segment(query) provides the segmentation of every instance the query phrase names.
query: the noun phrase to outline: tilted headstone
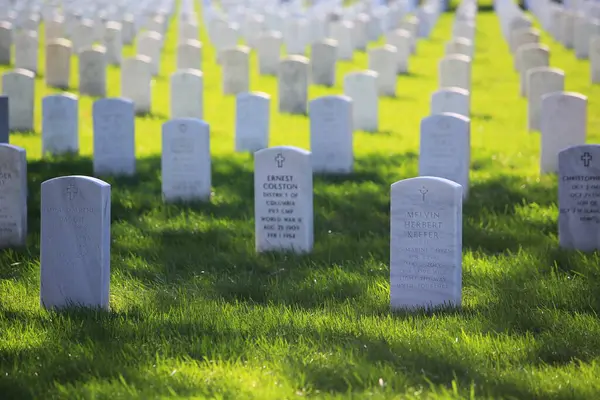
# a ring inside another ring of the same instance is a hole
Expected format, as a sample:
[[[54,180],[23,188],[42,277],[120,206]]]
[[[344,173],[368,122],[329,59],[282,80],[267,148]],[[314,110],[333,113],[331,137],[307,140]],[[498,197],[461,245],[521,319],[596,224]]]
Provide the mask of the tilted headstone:
[[[600,145],[594,144],[567,147],[558,153],[558,202],[559,212],[558,223],[559,245],[564,248],[582,251],[592,251],[600,249]]]
[[[253,153],[257,151],[268,147],[270,124],[270,95],[258,92],[251,92],[237,94],[236,101],[235,145],[235,152],[243,152],[247,151]]]
[[[23,31],[15,34],[15,68],[27,69],[37,75],[38,67],[38,36],[36,32],[32,31]]]
[[[111,188],[109,184],[98,179],[84,176],[66,176],[48,180],[42,183],[41,191],[40,300],[42,306],[46,308],[61,308],[71,306],[82,306],[109,309],[110,261]]]
[[[203,119],[203,75],[201,71],[190,69],[186,70],[179,70],[171,75],[171,119],[182,118],[192,118]]]
[[[197,40],[187,40],[177,46],[177,70],[190,69],[202,70],[202,44]]]
[[[389,45],[385,45],[380,47],[369,50],[368,59],[368,69],[377,73],[377,88],[379,96],[395,97],[396,93],[397,73],[397,52],[395,47]]]
[[[165,202],[184,201],[209,201],[211,193],[211,168],[210,145],[209,125],[205,122],[195,118],[180,118],[167,121],[162,127],[162,154],[161,161],[163,198]]]
[[[567,147],[585,144],[587,131],[586,132],[587,116],[587,97],[577,93],[561,92],[555,92],[543,96],[541,102],[540,121],[541,141],[540,170],[542,174],[558,172],[558,153]]]
[[[96,100],[93,105],[93,169],[95,175],[134,175],[136,170],[135,147],[135,141],[134,106],[133,102],[127,99],[113,98]]]
[[[310,62],[311,66],[311,78],[313,84],[318,85],[331,86],[335,85],[337,53],[337,42],[332,39],[325,39],[320,41],[315,42],[312,46]]]
[[[462,115],[468,118],[470,115],[470,93],[466,90],[458,88],[444,88],[433,93],[431,99],[431,114],[454,113]]]
[[[460,306],[462,293],[462,187],[455,182],[436,177],[417,177],[396,182],[391,186],[390,283],[390,301],[392,309],[432,308],[442,306]]]
[[[136,114],[145,114],[151,112],[151,89],[152,73],[151,60],[147,56],[138,56],[126,59],[123,64],[121,72],[121,97],[129,99],[134,102],[135,110]]]
[[[47,86],[63,89],[68,89],[70,85],[71,57],[72,53],[72,47],[71,42],[65,39],[57,39],[49,42],[46,46],[46,65],[45,78]]]
[[[11,131],[32,131],[34,127],[35,76],[32,71],[21,69],[16,69],[2,74],[2,82],[3,94],[8,96],[10,104],[9,109],[9,125]]]
[[[518,48],[517,53],[520,77],[520,96],[527,97],[527,73],[529,69],[540,67],[549,67],[549,49],[546,45],[531,44],[525,45]]]
[[[9,116],[9,100],[8,96],[4,95],[0,95],[0,143],[10,143],[9,137],[10,133]]]
[[[42,153],[45,154],[59,155],[67,153],[79,153],[78,126],[79,126],[78,111],[78,100],[77,96],[67,93],[52,95],[45,96],[42,100]]]
[[[448,179],[461,185],[464,197],[468,198],[469,187],[470,155],[470,120],[462,115],[445,113],[430,116],[423,119],[421,123],[419,162],[419,176],[433,176]]]
[[[312,100],[309,105],[310,127],[310,143],[313,172],[344,174],[352,172],[354,160],[353,154],[352,101],[348,96],[324,96]]]
[[[79,55],[79,91],[81,95],[87,95],[95,97],[106,97],[106,70],[107,64],[105,47],[96,45],[89,48],[82,49]]]
[[[6,21],[0,21],[0,65],[10,65],[12,59],[11,54],[11,50],[13,42],[13,28],[12,24]]]
[[[439,88],[457,87],[465,90],[470,91],[471,81],[471,60],[469,57],[461,55],[452,55],[446,56],[439,62]]]
[[[540,112],[542,97],[547,94],[555,92],[563,92],[565,84],[565,73],[561,70],[556,68],[544,67],[533,68],[528,70],[527,84],[528,88],[528,113],[527,126],[529,131],[540,130]]]
[[[221,52],[220,59],[222,67],[222,80],[223,78],[222,89],[224,95],[235,95],[249,91],[249,82],[250,78],[249,74],[249,48],[242,46],[238,46],[233,48],[228,48]]]
[[[279,113],[302,114],[306,114],[307,110],[308,93],[309,61],[306,57],[300,56],[288,56],[280,61],[278,73],[278,87]]]
[[[260,150],[255,153],[254,164],[255,239],[257,252],[272,251],[290,251],[298,253],[311,252],[313,245],[313,182],[310,152],[292,146],[279,146]]]
[[[26,153],[25,149],[5,143],[0,143],[0,249],[5,248],[25,246],[27,235],[27,168]]]
[[[372,71],[361,71],[347,74],[344,78],[344,94],[353,100],[353,130],[363,130],[369,132],[376,132],[378,129],[378,112],[377,72]]]

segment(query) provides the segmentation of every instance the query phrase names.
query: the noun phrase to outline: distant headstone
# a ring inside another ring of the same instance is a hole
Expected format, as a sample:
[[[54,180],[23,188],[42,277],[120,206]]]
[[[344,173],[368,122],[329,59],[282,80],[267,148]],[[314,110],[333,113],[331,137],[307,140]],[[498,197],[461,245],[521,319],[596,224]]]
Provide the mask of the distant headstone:
[[[590,40],[590,44],[589,55],[590,65],[591,83],[596,84],[600,83],[600,35],[594,35]]]
[[[162,190],[164,202],[185,201],[209,201],[211,193],[211,168],[210,145],[209,125],[203,121],[193,118],[181,118],[170,120],[163,124],[162,131]]]
[[[0,21],[0,65],[11,65],[11,50],[13,42],[13,27],[11,23],[4,21]]]
[[[10,142],[9,137],[10,126],[9,125],[9,100],[8,96],[4,95],[0,95],[0,143],[6,143],[6,144]]]
[[[469,91],[470,91],[471,81],[471,60],[469,57],[461,55],[452,55],[446,56],[439,62],[439,88],[456,87]]]
[[[278,32],[263,32],[258,38],[256,42],[256,48],[258,56],[259,74],[262,75],[277,75],[278,67],[281,56],[282,35]]]
[[[324,96],[312,100],[309,105],[310,127],[310,142],[313,172],[343,174],[352,173],[354,160],[353,154],[352,101],[348,96]]]
[[[353,130],[363,130],[369,132],[376,132],[378,129],[378,103],[377,80],[377,73],[373,71],[361,71],[347,74],[344,78],[344,94],[352,99],[353,105]]]
[[[354,26],[352,22],[348,21],[338,21],[330,24],[330,38],[336,40],[338,46],[336,54],[338,60],[352,60],[353,56],[354,48],[352,41],[352,30]]]
[[[540,32],[536,29],[526,28],[512,31],[509,44],[511,53],[515,55],[519,47],[526,44],[538,44],[540,40]],[[515,68],[518,72],[518,66],[516,66],[516,61],[515,62]],[[516,56],[515,60],[517,60]]]
[[[15,35],[15,68],[19,68],[28,70],[37,75],[38,67],[38,36],[36,32],[32,31],[21,31]]]
[[[203,119],[203,75],[201,71],[190,69],[186,70],[179,70],[171,75],[171,119],[184,118],[192,118]]]
[[[122,36],[122,27],[121,23],[111,21],[106,23],[104,33],[104,46],[106,50],[106,61],[108,65],[115,65],[117,66],[121,65],[122,57],[122,47],[123,43]]]
[[[404,30],[396,29],[398,30],[391,31],[386,34],[386,43],[396,48],[397,68],[397,74],[403,74],[408,73],[409,67],[408,68],[411,51],[411,44],[412,40],[409,32]]]
[[[27,236],[27,170],[26,151],[22,148],[5,143],[0,143],[0,248],[20,247],[25,245]]]
[[[57,39],[49,42],[46,46],[46,65],[45,78],[47,86],[63,89],[68,89],[70,85],[71,57],[72,53],[72,47],[71,42],[65,39]]]
[[[460,306],[462,294],[462,189],[460,185],[452,181],[436,177],[417,177],[396,182],[391,187],[390,303],[392,309],[401,309],[430,308],[442,306]]]
[[[201,71],[202,67],[202,44],[197,40],[187,40],[177,46],[177,70],[189,69],[193,69]]]
[[[540,112],[542,97],[547,94],[555,92],[563,92],[565,83],[565,75],[563,71],[557,68],[543,67],[533,68],[528,70],[527,84],[528,88],[528,118],[527,122],[529,131],[540,130]]]
[[[74,29],[74,33],[71,36],[73,43],[73,49],[77,54],[84,49],[89,47],[93,45],[94,41],[94,21],[84,18],[77,23]]]
[[[558,172],[558,153],[567,147],[585,144],[587,131],[586,132],[587,116],[587,97],[577,93],[561,92],[555,92],[543,96],[541,103],[540,121],[541,143],[540,169],[542,174]]]
[[[21,69],[16,69],[2,74],[2,82],[3,94],[8,96],[10,102],[9,111],[9,125],[11,131],[33,131],[34,127],[35,76],[32,71]]]
[[[468,197],[469,186],[470,156],[470,120],[462,115],[445,113],[433,115],[423,119],[421,125],[419,171],[419,176],[433,176],[448,179],[461,185],[464,198]]]
[[[473,47],[471,40],[464,38],[456,38],[446,43],[445,50],[445,55],[461,55],[466,56],[471,58],[474,52]]]
[[[560,247],[582,251],[592,251],[600,249],[600,144],[571,146],[559,152],[558,157],[559,175],[558,179],[559,225],[559,241]]]
[[[255,153],[254,181],[255,209],[255,236],[257,252],[272,251],[290,251],[298,253],[311,252],[313,245],[313,186],[311,160],[311,153],[305,150],[289,146],[279,146],[260,150]]]
[[[152,75],[155,76],[159,75],[160,69],[160,55],[161,49],[162,35],[157,32],[153,31],[147,31],[141,34],[137,42],[137,54],[146,56],[150,59],[151,69]]]
[[[121,97],[129,99],[134,102],[135,110],[136,114],[145,114],[151,112],[151,84],[152,78],[151,61],[147,56],[138,56],[126,59],[123,64],[121,72]]]
[[[332,39],[325,39],[320,41],[315,42],[312,46],[310,63],[311,65],[311,73],[312,83],[316,85],[332,86],[335,85],[337,53],[337,42]]]
[[[529,69],[540,67],[549,67],[549,49],[546,45],[530,44],[527,45],[524,45],[518,48],[517,53],[520,77],[520,92],[521,96],[526,97],[527,95],[527,73]]]
[[[223,51],[220,55],[220,59],[222,67],[223,91],[223,95],[237,95],[237,94],[249,91],[249,82],[250,78],[249,73],[249,48],[242,46],[238,46],[233,48],[229,48]]]
[[[469,91],[459,88],[444,88],[433,93],[431,99],[431,114],[452,113],[463,115],[468,118],[470,115],[470,95]]]
[[[113,98],[96,100],[93,105],[93,167],[95,175],[134,175],[136,167],[135,150],[135,140],[134,107],[133,102],[127,99]]]
[[[110,268],[110,254],[111,188],[109,184],[98,179],[84,176],[66,176],[47,180],[41,184],[41,235],[40,262],[41,266],[40,293],[40,304],[46,308],[60,308],[70,306],[84,306],[108,309],[109,303]]]
[[[562,14],[560,21],[560,25],[559,29],[560,35],[560,42],[568,49],[572,49],[574,44],[574,23],[575,17],[574,13],[565,10]]]
[[[78,132],[79,121],[78,118],[78,99],[74,94],[64,93],[65,94],[47,95],[42,100],[42,154],[48,154],[58,155],[66,153],[78,153],[79,149]]]
[[[268,147],[270,124],[270,95],[258,92],[251,92],[237,94],[236,101],[235,145],[236,152],[243,152],[247,151],[253,153],[257,151]]]
[[[106,70],[107,64],[105,47],[101,46],[93,46],[91,47],[82,49],[79,55],[79,92],[83,95],[87,95],[95,97],[106,97]]]
[[[377,73],[377,88],[379,96],[395,97],[396,93],[397,73],[397,63],[398,61],[396,48],[389,45],[386,45],[369,50],[368,59],[368,69]]]
[[[596,19],[582,18],[578,18],[575,23],[574,40],[575,55],[579,59],[587,59],[589,56],[590,41],[593,36],[600,34],[600,22]]]
[[[308,92],[309,61],[306,57],[300,56],[288,56],[280,61],[278,73],[278,86],[279,112],[283,113],[298,114],[306,114],[307,110]]]

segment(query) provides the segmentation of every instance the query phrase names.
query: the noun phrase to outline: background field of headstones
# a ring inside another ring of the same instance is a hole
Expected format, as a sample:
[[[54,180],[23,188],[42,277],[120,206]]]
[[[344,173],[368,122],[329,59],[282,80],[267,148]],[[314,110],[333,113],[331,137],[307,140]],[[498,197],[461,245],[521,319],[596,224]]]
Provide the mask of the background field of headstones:
[[[558,177],[540,173],[540,133],[527,131],[527,100],[520,96],[520,80],[496,13],[481,9],[476,17],[476,39],[471,71],[469,195],[462,212],[462,309],[429,313],[390,313],[390,184],[419,175],[420,122],[431,114],[431,95],[439,88],[438,64],[452,35],[455,13],[442,13],[427,38],[420,39],[409,61],[409,73],[397,76],[396,97],[379,97],[379,130],[353,132],[354,165],[352,174],[314,175],[314,247],[308,255],[255,252],[254,197],[254,155],[235,152],[235,96],[222,94],[222,67],[218,65],[199,4],[195,4],[202,43],[203,118],[210,128],[211,201],[180,205],[163,203],[161,184],[162,124],[171,119],[171,75],[175,72],[179,25],[176,12],[165,37],[159,75],[152,79],[151,114],[135,118],[136,173],[129,177],[99,176],[111,185],[111,243],[110,312],[72,310],[58,314],[40,307],[40,185],[44,180],[69,175],[93,175],[92,97],[79,95],[77,56],[72,56],[70,92],[79,96],[79,156],[42,157],[41,124],[42,96],[62,92],[45,86],[45,29],[40,25],[38,71],[35,82],[35,130],[28,133],[11,133],[10,143],[27,149],[28,235],[25,248],[1,250],[0,259],[0,392],[11,398],[52,397],[57,398],[187,396],[274,399],[308,395],[358,395],[457,398],[471,394],[525,398],[596,398],[600,351],[600,324],[595,315],[600,306],[600,280],[597,254],[562,250],[558,244]],[[534,20],[550,53],[550,66],[565,71],[565,90],[587,96],[587,137],[587,144],[600,140],[600,84],[592,85],[590,63],[551,38],[537,10]],[[308,116],[279,113],[277,77],[259,75],[256,51],[250,53],[250,90],[270,94],[270,146],[290,145],[310,150],[310,122]],[[334,87],[309,85],[308,98],[343,94],[344,76],[368,68],[368,53],[356,51],[351,61],[338,61]],[[121,68],[107,66],[106,96],[119,97],[121,93]],[[135,46],[123,47],[123,60],[136,54]],[[0,66],[2,74],[13,67]],[[383,38],[368,48],[384,44]]]

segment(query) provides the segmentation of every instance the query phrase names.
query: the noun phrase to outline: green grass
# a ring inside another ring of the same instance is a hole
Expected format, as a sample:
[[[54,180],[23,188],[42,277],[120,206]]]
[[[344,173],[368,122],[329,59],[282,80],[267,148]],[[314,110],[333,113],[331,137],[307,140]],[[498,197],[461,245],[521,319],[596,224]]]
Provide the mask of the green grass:
[[[55,176],[92,173],[91,97],[80,98],[80,158],[41,159],[40,118],[41,97],[53,92],[38,78],[36,88],[36,134],[13,134],[12,143],[27,148],[29,164],[29,235],[27,249],[0,252],[0,399],[241,398],[255,399],[328,398],[495,398],[594,399],[600,394],[600,276],[598,255],[563,251],[557,245],[557,177],[538,175],[539,134],[526,133],[526,101],[518,96],[518,79],[494,13],[480,13],[477,18],[476,58],[473,63],[471,196],[464,207],[463,309],[413,314],[389,313],[389,184],[417,174],[420,119],[428,115],[430,95],[437,87],[437,65],[451,31],[452,15],[443,15],[429,40],[422,40],[410,64],[412,74],[398,78],[398,98],[380,100],[380,133],[355,133],[355,174],[342,177],[317,176],[314,183],[315,249],[309,256],[254,253],[252,156],[234,153],[234,98],[221,96],[221,73],[204,31],[205,116],[211,127],[214,197],[210,204],[164,205],[161,200],[160,179],[161,126],[169,114],[169,76],[175,69],[176,25],[171,26],[165,48],[161,75],[153,83],[153,116],[136,119],[137,177],[106,179],[112,186],[111,312],[82,311],[48,312],[39,307],[39,222],[40,182]],[[551,47],[551,64],[566,71],[566,89],[589,95],[589,143],[600,140],[600,86],[589,85],[589,62],[579,61],[544,34],[543,42]],[[276,78],[258,76],[254,54],[250,88],[272,94],[271,145],[309,146],[308,118],[277,114]],[[344,74],[367,67],[367,55],[357,52],[354,61],[340,63],[335,88],[310,87],[310,97],[341,93]],[[120,94],[120,71],[112,66],[108,72],[110,97]]]

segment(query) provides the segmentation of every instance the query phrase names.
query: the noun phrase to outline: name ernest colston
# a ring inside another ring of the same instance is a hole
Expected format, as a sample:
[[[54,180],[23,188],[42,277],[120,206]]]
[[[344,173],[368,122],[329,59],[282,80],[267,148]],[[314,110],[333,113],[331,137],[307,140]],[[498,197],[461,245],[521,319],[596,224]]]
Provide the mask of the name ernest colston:
[[[294,216],[296,203],[295,199],[298,197],[299,186],[294,180],[294,176],[286,174],[272,174],[267,176],[266,182],[263,183],[262,187],[263,191],[262,195],[267,207],[267,215],[260,216],[267,239],[285,239],[292,240],[296,239],[296,233],[301,229],[300,225],[303,221],[301,217]],[[274,158],[275,164],[278,169],[283,167],[286,160],[282,153],[278,153]]]
[[[598,202],[600,198],[600,176],[596,175],[566,175],[562,177],[563,183],[571,182],[571,186],[567,189],[569,198],[569,202],[568,207],[561,207],[559,211],[562,214],[573,214],[578,215],[580,222],[587,222],[600,224],[600,208]],[[593,160],[593,156],[585,150],[579,159],[586,170],[590,167]]]

